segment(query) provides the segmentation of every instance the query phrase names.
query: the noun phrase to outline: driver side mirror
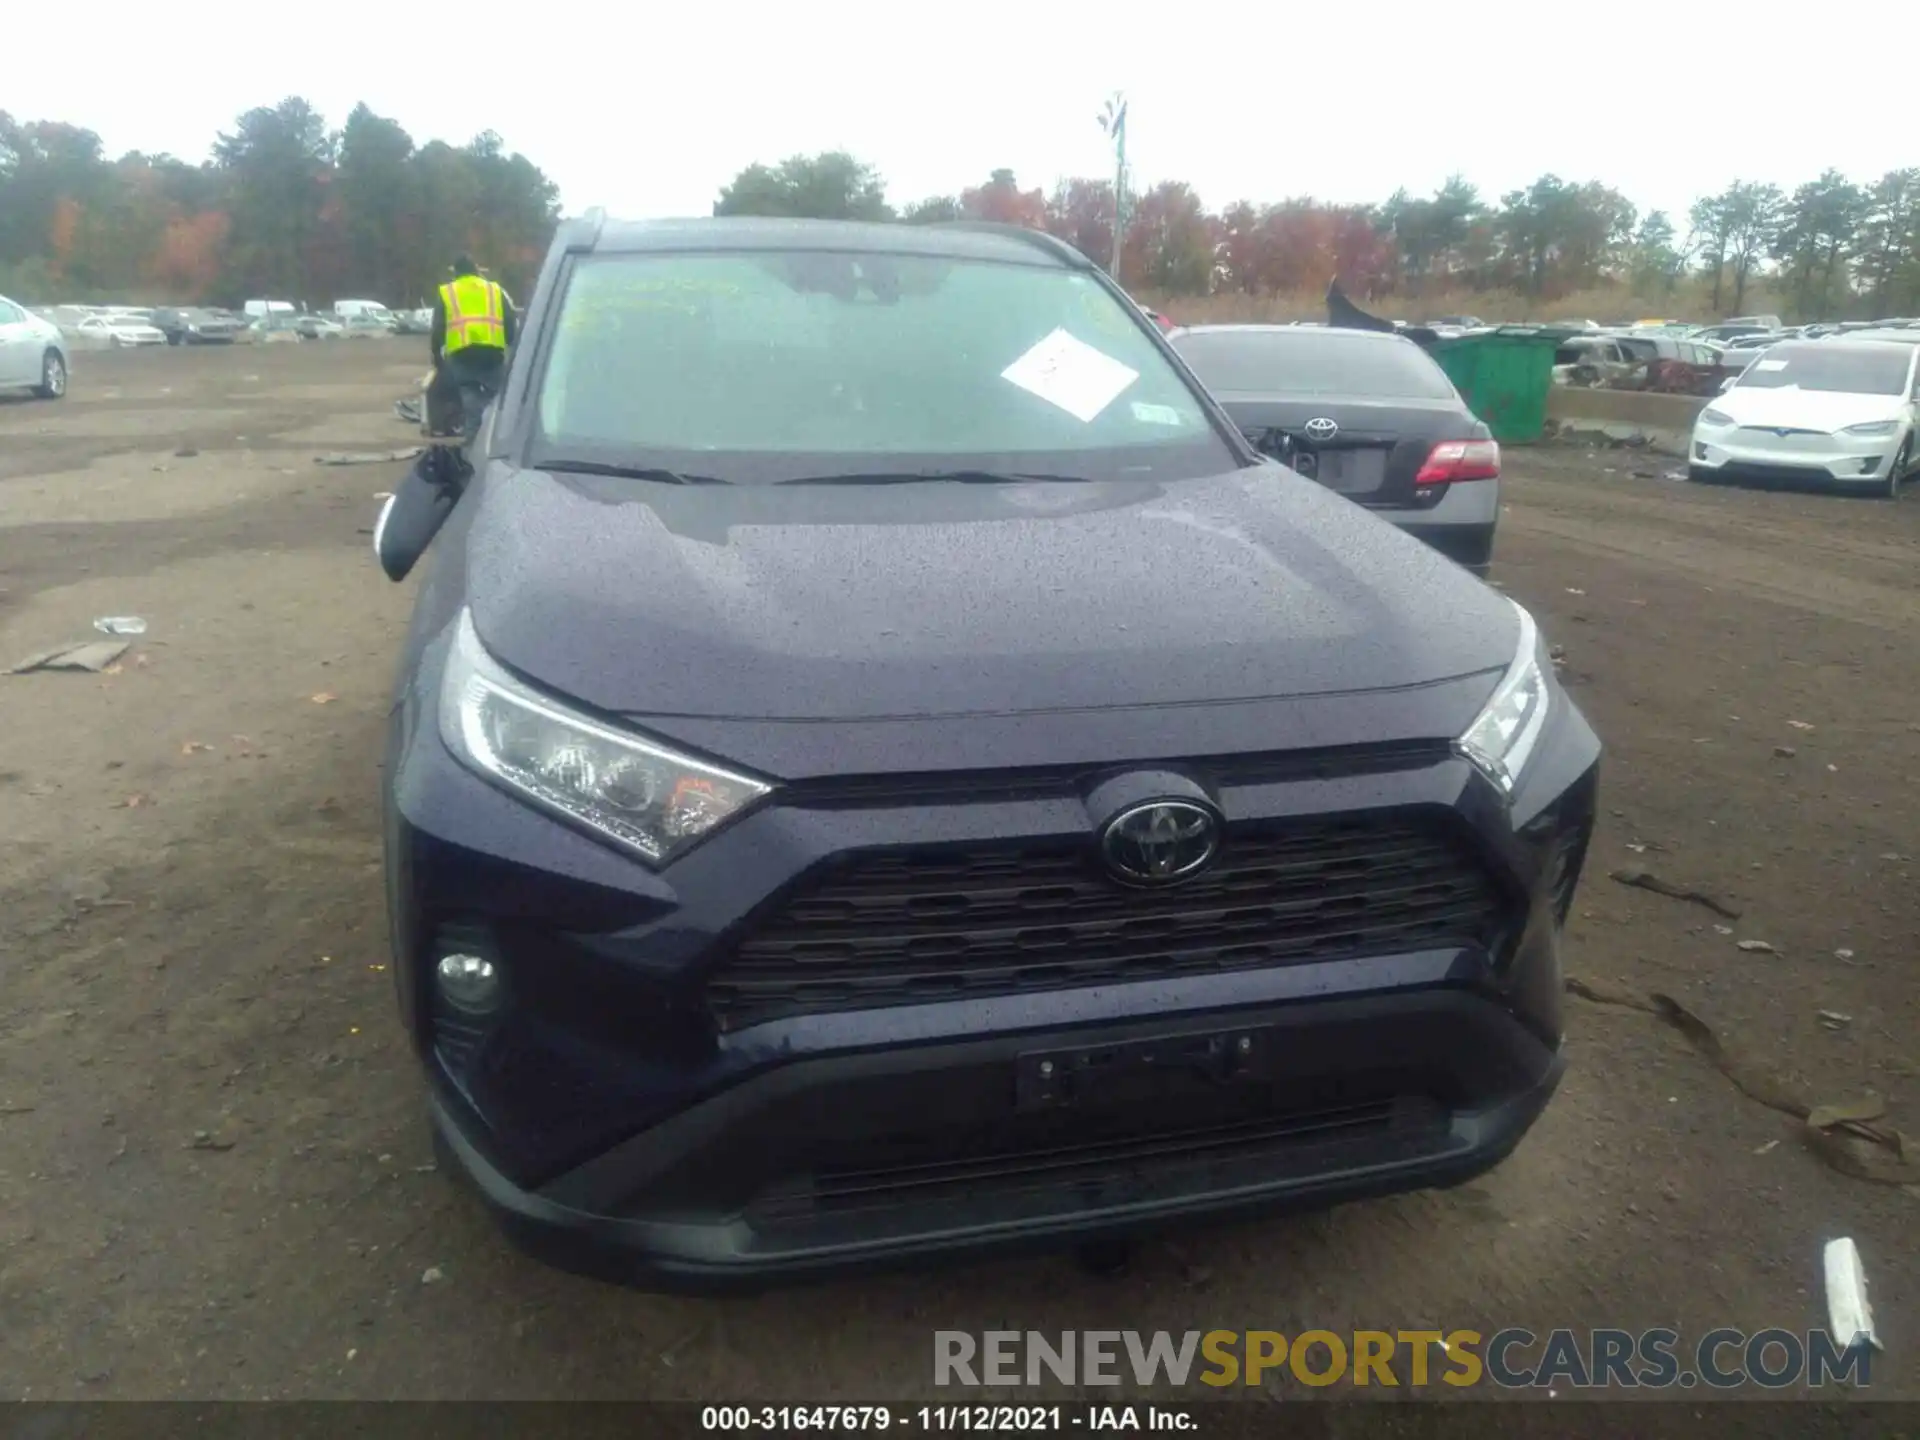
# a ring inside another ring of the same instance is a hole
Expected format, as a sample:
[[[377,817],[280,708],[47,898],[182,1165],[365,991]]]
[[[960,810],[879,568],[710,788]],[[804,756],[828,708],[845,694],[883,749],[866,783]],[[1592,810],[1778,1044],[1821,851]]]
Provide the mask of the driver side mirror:
[[[426,549],[465,490],[474,472],[463,456],[450,445],[429,445],[391,496],[385,502],[375,523],[372,547],[377,561],[388,578],[396,582],[403,580]]]

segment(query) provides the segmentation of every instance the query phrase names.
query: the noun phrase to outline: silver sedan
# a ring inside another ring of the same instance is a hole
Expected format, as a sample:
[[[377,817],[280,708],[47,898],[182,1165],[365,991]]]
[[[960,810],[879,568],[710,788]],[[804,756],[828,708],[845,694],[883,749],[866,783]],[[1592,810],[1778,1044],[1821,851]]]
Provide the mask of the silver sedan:
[[[0,389],[25,388],[45,399],[59,399],[66,393],[69,370],[68,353],[60,328],[12,301],[0,296]]]

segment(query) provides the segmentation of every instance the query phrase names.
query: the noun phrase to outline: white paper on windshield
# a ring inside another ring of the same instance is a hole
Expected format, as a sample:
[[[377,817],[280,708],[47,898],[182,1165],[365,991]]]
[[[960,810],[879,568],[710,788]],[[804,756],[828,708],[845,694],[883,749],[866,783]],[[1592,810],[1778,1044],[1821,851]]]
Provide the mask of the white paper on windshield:
[[[1071,335],[1064,328],[1056,328],[1002,371],[1002,378],[1071,414],[1084,423],[1091,422],[1139,377],[1136,371]]]
[[[1753,368],[1760,371],[1779,371],[1787,368],[1788,362],[1784,360],[1772,359],[1761,359],[1754,362]]]
[[[1133,418],[1139,423],[1175,427],[1180,427],[1184,422],[1181,412],[1175,407],[1154,403],[1135,401],[1130,407]]]

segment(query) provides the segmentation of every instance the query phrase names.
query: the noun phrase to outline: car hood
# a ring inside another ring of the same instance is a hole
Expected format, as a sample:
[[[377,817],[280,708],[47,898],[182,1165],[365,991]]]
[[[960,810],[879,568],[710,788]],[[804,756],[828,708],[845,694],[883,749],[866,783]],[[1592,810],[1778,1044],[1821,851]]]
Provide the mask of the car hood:
[[[1736,423],[1761,428],[1781,427],[1831,432],[1850,425],[1897,418],[1902,404],[1901,397],[1781,388],[1738,387],[1711,400],[1713,408],[1731,417]]]
[[[1303,696],[1417,686],[1504,668],[1513,657],[1520,626],[1512,603],[1433,551],[1326,489],[1271,465],[1175,483],[751,487],[685,486],[518,471],[496,461],[466,497],[479,505],[466,528],[465,587],[480,638],[494,655],[535,682],[611,713],[687,717],[830,720],[1049,712]]]

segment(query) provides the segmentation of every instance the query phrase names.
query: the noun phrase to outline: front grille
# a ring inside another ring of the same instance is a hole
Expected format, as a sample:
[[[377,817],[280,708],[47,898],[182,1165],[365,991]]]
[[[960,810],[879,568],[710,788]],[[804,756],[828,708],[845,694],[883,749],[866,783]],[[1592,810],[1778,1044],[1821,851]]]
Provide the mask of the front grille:
[[[765,1190],[749,1205],[748,1216],[755,1224],[770,1224],[828,1212],[931,1203],[957,1198],[976,1202],[986,1193],[1069,1185],[1097,1185],[1122,1176],[1168,1174],[1182,1167],[1226,1164],[1262,1156],[1306,1161],[1313,1155],[1397,1136],[1404,1142],[1445,1131],[1445,1110],[1427,1096],[1409,1095],[1363,1102],[1195,1120],[1163,1128],[1138,1126],[1129,1134],[1086,1138],[1064,1134],[1053,1143],[1002,1146],[914,1161],[858,1167],[828,1165]]]
[[[820,871],[747,933],[709,981],[708,1003],[723,1029],[795,1014],[1099,985],[1464,945],[1494,945],[1503,916],[1502,894],[1468,845],[1441,822],[1356,818],[1231,831],[1212,866],[1195,879],[1161,891],[1128,890],[1109,879],[1086,839],[869,853]]]

